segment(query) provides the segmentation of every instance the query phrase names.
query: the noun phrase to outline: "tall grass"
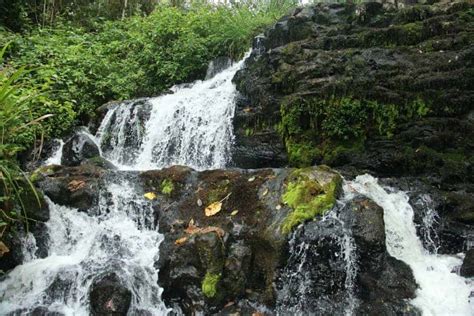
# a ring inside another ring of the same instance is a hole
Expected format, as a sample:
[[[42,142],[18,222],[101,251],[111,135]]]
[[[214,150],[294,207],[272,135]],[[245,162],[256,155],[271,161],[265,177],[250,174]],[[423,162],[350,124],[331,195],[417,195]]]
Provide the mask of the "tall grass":
[[[27,94],[21,87],[21,80],[28,72],[24,67],[14,70],[4,66],[0,66],[0,241],[3,234],[9,225],[19,221],[24,223],[28,232],[28,220],[27,212],[23,198],[26,189],[40,205],[40,200],[38,194],[29,179],[20,168],[16,159],[16,154],[24,148],[18,140],[23,133],[30,134],[35,133],[41,125],[41,122],[52,115],[46,115],[36,118],[31,118],[30,104],[38,95],[34,89],[29,89]],[[2,62],[7,45],[0,52],[0,59]]]

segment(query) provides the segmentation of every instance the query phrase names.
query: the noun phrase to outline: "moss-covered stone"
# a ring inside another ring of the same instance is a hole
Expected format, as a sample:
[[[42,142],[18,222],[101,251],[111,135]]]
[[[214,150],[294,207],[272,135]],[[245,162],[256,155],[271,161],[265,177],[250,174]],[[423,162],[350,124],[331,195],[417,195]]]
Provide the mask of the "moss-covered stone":
[[[221,274],[215,274],[207,272],[205,276],[202,283],[202,291],[204,295],[208,298],[212,298],[216,296],[217,292],[217,285],[221,278]]]
[[[329,172],[323,177],[314,177],[310,170],[302,169],[293,172],[292,179],[289,183],[286,190],[282,197],[283,202],[292,208],[293,210],[286,218],[281,227],[283,233],[287,234],[291,232],[294,227],[308,220],[314,219],[317,215],[322,215],[333,207],[341,187],[342,179],[338,174]],[[320,174],[325,171],[319,170]]]
[[[174,189],[174,184],[172,180],[168,179],[164,179],[161,183],[160,188],[162,194],[169,196],[171,195]]]

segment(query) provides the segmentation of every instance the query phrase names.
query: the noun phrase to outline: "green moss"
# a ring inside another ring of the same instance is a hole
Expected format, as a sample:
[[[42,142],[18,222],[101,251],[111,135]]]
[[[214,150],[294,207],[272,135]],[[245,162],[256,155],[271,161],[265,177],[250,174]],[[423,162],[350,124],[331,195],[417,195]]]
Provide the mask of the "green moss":
[[[174,189],[174,184],[172,180],[166,179],[161,182],[161,184],[160,188],[162,194],[170,196],[172,193]]]
[[[322,185],[315,179],[313,179],[306,175],[305,172],[297,171],[296,176],[296,180],[289,183],[285,192],[282,198],[284,203],[291,207],[293,210],[284,221],[281,228],[284,234],[288,234],[298,225],[319,215],[323,215],[327,211],[333,207],[336,201],[337,194],[340,188],[342,180],[339,175],[334,174],[332,179],[327,183]]]
[[[40,180],[43,176],[44,175],[48,175],[52,174],[57,167],[58,166],[52,165],[47,165],[49,166],[44,166],[40,167],[34,171],[30,174],[29,179],[32,183],[34,183]]]
[[[212,298],[216,296],[217,292],[217,285],[220,280],[221,276],[221,274],[216,274],[207,272],[203,280],[202,285],[202,291],[205,296],[209,298]]]
[[[246,136],[248,137],[253,135],[254,134],[254,130],[250,128],[246,128],[245,131],[245,136]]]

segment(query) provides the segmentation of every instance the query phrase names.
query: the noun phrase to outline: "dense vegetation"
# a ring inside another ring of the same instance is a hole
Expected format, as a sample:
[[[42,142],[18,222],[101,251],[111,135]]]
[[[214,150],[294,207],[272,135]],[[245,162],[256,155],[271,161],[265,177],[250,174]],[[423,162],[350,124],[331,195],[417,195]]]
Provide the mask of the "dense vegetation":
[[[178,1],[157,5],[151,0],[128,0],[117,7],[117,2],[104,0],[92,1],[27,1],[18,0],[14,1],[0,1],[0,47],[5,48],[0,68],[0,118],[2,135],[0,153],[2,187],[0,202],[3,222],[11,221],[8,214],[17,200],[12,193],[20,187],[13,181],[22,177],[17,162],[17,154],[33,146],[40,149],[43,140],[62,135],[78,124],[84,123],[94,115],[96,108],[107,101],[157,95],[175,84],[203,77],[208,63],[215,57],[225,55],[235,59],[240,58],[249,47],[252,37],[289,10],[294,1],[283,0],[243,3],[232,5],[213,5],[202,2],[187,4]]]

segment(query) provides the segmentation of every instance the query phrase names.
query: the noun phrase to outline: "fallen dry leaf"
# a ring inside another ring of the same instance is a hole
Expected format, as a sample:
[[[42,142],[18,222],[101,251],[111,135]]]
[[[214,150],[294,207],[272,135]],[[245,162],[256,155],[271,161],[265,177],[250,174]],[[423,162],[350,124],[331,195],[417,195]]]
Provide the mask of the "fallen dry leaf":
[[[264,316],[264,313],[260,312],[256,312],[252,313],[252,316]]]
[[[237,210],[233,210],[235,211],[232,211],[230,215],[233,216],[237,215],[239,211]]]
[[[262,195],[262,196],[266,196],[267,195],[269,191],[267,187],[263,192]]]
[[[200,208],[202,205],[203,204],[201,199],[199,199],[197,200],[197,204]]]
[[[186,242],[187,241],[187,237],[184,237],[180,238],[175,241],[175,245],[180,245]]]
[[[281,209],[281,205],[279,203],[276,207],[276,210],[280,210]]]
[[[1,258],[4,254],[9,252],[10,251],[8,247],[2,242],[0,240],[0,256]]]
[[[153,192],[148,192],[144,194],[144,197],[148,199],[149,200],[153,200],[157,198],[157,195]]]
[[[212,216],[220,212],[222,207],[222,203],[220,202],[214,202],[207,206],[205,210],[205,214],[207,217]]]
[[[252,182],[257,178],[254,176],[250,178],[249,177],[248,182]]]
[[[79,180],[71,180],[68,185],[68,189],[70,192],[74,192],[80,189],[85,187],[86,184],[85,181]]]
[[[248,113],[252,111],[252,108],[248,107],[246,108],[245,108],[242,110],[246,113]]]
[[[189,225],[185,230],[186,233],[191,235],[196,234],[204,234],[212,232],[216,233],[219,237],[223,237],[225,235],[225,231],[222,229],[218,227],[213,226],[203,227],[205,228],[200,228],[196,226],[192,225],[193,226]]]

